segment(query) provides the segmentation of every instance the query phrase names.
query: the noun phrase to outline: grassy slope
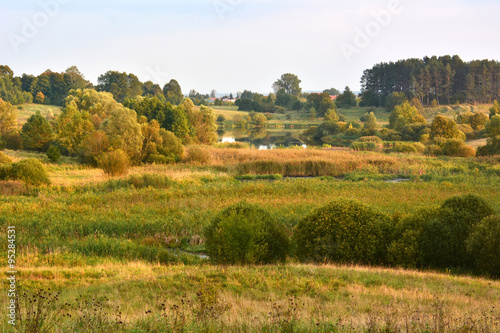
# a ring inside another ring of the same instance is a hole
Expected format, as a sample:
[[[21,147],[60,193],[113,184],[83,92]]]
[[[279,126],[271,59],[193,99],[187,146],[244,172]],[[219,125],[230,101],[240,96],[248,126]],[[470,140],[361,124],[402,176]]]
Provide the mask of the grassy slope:
[[[25,104],[18,107],[18,123],[21,125],[25,123],[30,116],[36,114],[36,112],[40,112],[41,115],[47,118],[51,112],[53,116],[57,116],[61,113],[62,109],[61,107],[48,105],[32,104]]]
[[[423,112],[422,112],[428,122],[431,122],[433,118],[437,115],[442,115],[450,117],[455,119],[457,115],[468,111],[473,112],[483,113],[489,116],[489,109],[493,105],[484,104],[486,105],[476,105],[472,106],[466,105],[459,105],[441,106],[425,108]]]
[[[380,124],[385,125],[389,123],[389,119],[390,113],[384,108],[373,108],[361,107],[347,108],[349,109],[342,108],[338,109],[338,113],[345,116],[347,122],[354,122],[361,123],[360,119],[358,119],[368,112],[373,112],[377,119]]]
[[[212,108],[216,116],[223,115],[226,119],[227,120],[234,120],[235,116],[240,116],[245,117],[250,112],[239,111],[238,112],[237,107],[229,107],[215,106],[210,107]]]
[[[198,331],[200,326],[214,325],[219,332],[224,325],[227,331],[244,328],[248,331],[260,332],[266,327],[278,332],[286,326],[288,320],[294,328],[322,331],[329,331],[335,328],[344,332],[362,331],[371,328],[392,327],[389,331],[422,332],[427,328],[432,332],[448,332],[466,326],[490,329],[481,332],[497,332],[500,322],[500,310],[496,306],[500,301],[500,282],[476,278],[450,276],[431,273],[352,266],[313,266],[307,265],[222,267],[206,265],[198,266],[164,266],[133,262],[123,264],[111,262],[90,266],[69,268],[58,266],[57,262],[50,266],[21,268],[21,277],[25,285],[62,290],[61,303],[78,303],[75,299],[109,298],[104,308],[109,320],[115,318],[120,311],[126,324],[116,331],[141,332],[166,332],[160,327],[166,322],[157,306],[161,303],[166,304],[166,318],[175,318],[176,313],[170,306],[177,305],[188,314],[202,303],[195,293],[199,292],[214,296],[208,299],[208,305],[224,311],[209,313],[208,318],[195,320],[192,316],[188,320],[194,322],[188,331]],[[70,331],[64,318],[59,326],[61,332]],[[73,324],[82,313],[71,309]],[[211,320],[210,315],[222,314],[219,319]],[[191,302],[183,306],[181,300]],[[146,310],[152,310],[151,314],[145,315]],[[5,298],[2,294],[2,307]]]
[[[61,301],[74,304],[77,297],[85,300],[109,298],[104,311],[108,320],[117,318],[117,313],[122,312],[121,318],[126,324],[113,331],[140,332],[164,332],[165,318],[175,318],[176,312],[168,309],[164,318],[156,306],[161,303],[181,306],[181,300],[189,300],[194,308],[185,308],[186,314],[194,313],[201,302],[195,293],[217,291],[210,304],[226,308],[219,319],[188,320],[187,331],[195,332],[208,325],[215,327],[213,331],[244,329],[248,331],[281,330],[290,319],[296,329],[326,331],[337,329],[343,332],[361,331],[376,327],[404,328],[408,323],[417,332],[442,326],[444,333],[472,323],[478,327],[499,327],[499,308],[493,308],[500,300],[500,282],[483,279],[365,267],[313,266],[290,263],[281,266],[247,267],[221,267],[209,265],[157,264],[154,258],[148,262],[141,251],[186,245],[185,250],[195,251],[204,227],[217,211],[237,201],[246,200],[264,206],[290,227],[314,208],[335,197],[355,198],[377,206],[389,213],[407,214],[423,206],[437,205],[450,196],[466,193],[481,194],[499,211],[498,192],[498,179],[469,178],[469,182],[412,182],[400,184],[389,184],[376,181],[360,182],[309,180],[287,180],[275,182],[237,183],[226,173],[199,166],[150,166],[134,169],[133,174],[153,173],[166,175],[176,180],[165,189],[153,188],[134,189],[129,186],[117,188],[95,185],[84,190],[75,184],[106,181],[99,171],[71,165],[48,165],[52,180],[64,181],[65,188],[44,189],[37,197],[0,197],[0,229],[16,224],[18,253],[17,260],[20,281],[26,288],[41,287],[62,291]],[[79,328],[73,326],[84,313],[70,309],[72,320],[63,319],[57,326],[61,332],[84,332],[85,320],[80,320]],[[0,299],[0,305],[5,306],[6,298],[4,293]],[[135,254],[129,252],[140,247]]]

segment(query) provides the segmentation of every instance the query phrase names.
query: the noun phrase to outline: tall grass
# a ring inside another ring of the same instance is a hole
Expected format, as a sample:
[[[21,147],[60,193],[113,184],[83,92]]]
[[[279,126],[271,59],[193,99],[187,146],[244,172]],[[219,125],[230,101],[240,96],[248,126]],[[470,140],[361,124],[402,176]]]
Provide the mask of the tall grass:
[[[107,324],[113,324],[119,313],[113,309],[119,306],[123,323],[112,329],[118,332],[163,332],[186,313],[185,331],[213,330],[261,332],[266,331],[333,331],[346,332],[384,331],[432,332],[435,328],[444,331],[496,332],[500,321],[498,308],[492,309],[500,300],[500,285],[497,281],[420,272],[361,267],[296,265],[291,262],[282,266],[223,267],[207,265],[205,260],[194,254],[204,251],[202,234],[209,221],[221,210],[241,200],[265,206],[288,231],[314,209],[335,198],[354,198],[374,206],[398,219],[423,207],[436,206],[452,196],[470,193],[482,196],[498,212],[500,208],[498,189],[500,185],[500,169],[498,158],[469,159],[431,158],[422,156],[314,150],[266,150],[202,148],[211,156],[209,164],[151,165],[131,169],[129,176],[108,180],[102,172],[75,165],[48,165],[50,177],[56,185],[20,197],[17,184],[8,184],[0,195],[0,230],[16,225],[19,277],[27,288],[50,287],[61,291],[61,301],[71,303],[77,298],[87,300],[109,298]],[[71,319],[65,317],[57,326],[60,332],[84,332],[91,325],[80,317],[86,311],[73,310]],[[196,319],[200,304],[220,306],[227,310],[203,320]],[[326,175],[347,175],[344,180],[325,177],[310,179],[283,179],[282,175]],[[217,293],[198,295],[201,285],[216,285]],[[403,175],[409,182],[397,184],[380,181]],[[253,181],[241,182],[232,177],[239,174]],[[0,247],[5,254],[8,244],[2,241]],[[0,325],[2,331],[9,332],[3,320]],[[181,311],[182,300],[191,304]],[[2,256],[0,264],[6,265],[6,256]],[[0,301],[2,307],[7,300],[4,296]],[[90,323],[101,320],[95,316]],[[258,174],[281,175],[269,177]]]
[[[484,176],[481,170],[471,171],[470,166],[465,165],[452,168],[437,168],[434,174],[427,175],[428,181],[422,182],[423,176],[405,183],[395,184],[379,181],[367,170],[347,180],[338,180],[330,178],[306,179],[290,179],[267,181],[240,182],[230,178],[204,178],[176,180],[161,175],[147,174],[142,176],[136,175],[83,187],[58,187],[40,190],[36,196],[0,196],[0,230],[14,224],[21,235],[17,244],[20,251],[30,250],[44,256],[60,253],[89,256],[98,255],[118,259],[123,251],[137,252],[136,258],[153,262],[162,261],[146,250],[146,246],[153,246],[156,252],[179,248],[190,251],[203,251],[200,236],[211,219],[221,210],[241,200],[258,204],[267,209],[289,230],[314,209],[335,198],[354,198],[377,207],[390,215],[404,216],[424,207],[437,206],[450,197],[467,193],[480,195],[499,212],[500,208],[498,193],[499,180],[497,175]],[[1,245],[6,252],[6,242]],[[5,263],[5,258],[0,258],[0,263]],[[478,176],[471,176],[475,171]],[[135,259],[125,256],[129,260]]]
[[[500,282],[476,278],[447,276],[434,273],[352,266],[312,266],[306,265],[225,267],[215,266],[159,266],[136,262],[129,264],[110,264],[84,268],[46,267],[23,269],[23,280],[30,283],[32,288],[49,288],[61,291],[58,302],[70,316],[59,318],[57,328],[51,332],[88,332],[91,324],[96,325],[93,332],[108,330],[114,332],[170,332],[174,326],[188,332],[197,332],[201,330],[260,332],[264,331],[351,332],[497,332],[500,327],[500,309],[496,306],[500,300]],[[2,332],[9,332],[5,321],[1,321]],[[5,305],[5,298],[1,298],[0,305]]]
[[[252,174],[258,175],[265,174],[280,174],[284,176],[340,176],[356,171],[369,170],[373,173],[387,174],[398,176],[425,176],[459,174],[475,177],[481,174],[486,177],[500,175],[500,169],[498,161],[494,158],[486,159],[460,158],[437,158],[408,154],[387,154],[371,152],[360,152],[314,149],[281,149],[262,151],[251,149],[216,149],[208,147],[196,147],[197,151],[203,150],[206,157],[205,166],[237,175]],[[200,164],[193,161],[193,165]]]

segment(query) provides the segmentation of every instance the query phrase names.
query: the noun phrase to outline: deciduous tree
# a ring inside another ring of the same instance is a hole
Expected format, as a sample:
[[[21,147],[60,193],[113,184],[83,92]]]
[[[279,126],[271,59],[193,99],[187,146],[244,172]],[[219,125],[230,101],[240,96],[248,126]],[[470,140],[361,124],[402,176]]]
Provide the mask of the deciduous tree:
[[[273,88],[276,94],[280,89],[284,89],[287,94],[293,95],[298,97],[301,94],[302,90],[300,87],[301,80],[299,79],[297,75],[289,73],[285,73],[287,74],[283,74],[273,85]]]
[[[173,104],[173,105],[177,105],[183,101],[184,97],[180,86],[178,82],[174,79],[173,79],[163,87],[163,93],[167,101]]]
[[[460,132],[456,123],[453,119],[441,115],[437,115],[434,119],[431,125],[431,132],[430,134],[431,138],[441,137],[444,138],[451,139],[455,138],[460,139],[460,138],[465,139],[465,135],[461,132]]]
[[[21,133],[24,148],[28,150],[45,151],[48,147],[48,146],[54,138],[52,128],[46,119],[37,112],[36,114],[31,116],[23,126]]]
[[[0,135],[8,132],[14,128],[17,124],[17,109],[12,105],[11,104],[0,99]]]
[[[133,163],[139,163],[140,159],[143,141],[143,137],[141,127],[137,121],[137,116],[136,112],[120,105],[112,113],[110,117],[103,122],[102,128],[109,138],[110,146],[114,149],[121,149],[127,154]]]

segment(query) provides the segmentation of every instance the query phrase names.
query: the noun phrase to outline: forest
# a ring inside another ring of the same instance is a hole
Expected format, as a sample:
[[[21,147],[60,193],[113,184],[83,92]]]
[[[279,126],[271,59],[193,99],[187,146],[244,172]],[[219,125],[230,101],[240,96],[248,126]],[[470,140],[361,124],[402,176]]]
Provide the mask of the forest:
[[[471,103],[490,103],[494,100],[498,100],[500,93],[500,62],[493,60],[476,60],[465,63],[458,55],[435,57],[419,59],[409,59],[393,62],[376,64],[373,68],[365,70],[361,79],[362,90],[360,106],[386,106],[387,98],[393,93],[404,93],[409,100],[416,96],[422,104],[429,105]]]

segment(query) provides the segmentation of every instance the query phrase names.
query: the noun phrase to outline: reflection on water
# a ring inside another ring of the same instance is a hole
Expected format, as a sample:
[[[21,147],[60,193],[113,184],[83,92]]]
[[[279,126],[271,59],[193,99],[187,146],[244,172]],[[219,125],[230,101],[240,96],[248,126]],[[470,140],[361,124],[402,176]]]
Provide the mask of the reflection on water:
[[[219,142],[226,143],[243,142],[248,143],[261,150],[275,149],[281,147],[287,147],[300,146],[306,148],[307,146],[299,139],[297,137],[301,130],[271,130],[259,128],[260,129],[246,130],[248,129],[229,131],[222,131],[218,132],[219,138]]]
[[[236,142],[235,138],[233,137],[219,137],[219,142],[224,143],[232,143]]]

